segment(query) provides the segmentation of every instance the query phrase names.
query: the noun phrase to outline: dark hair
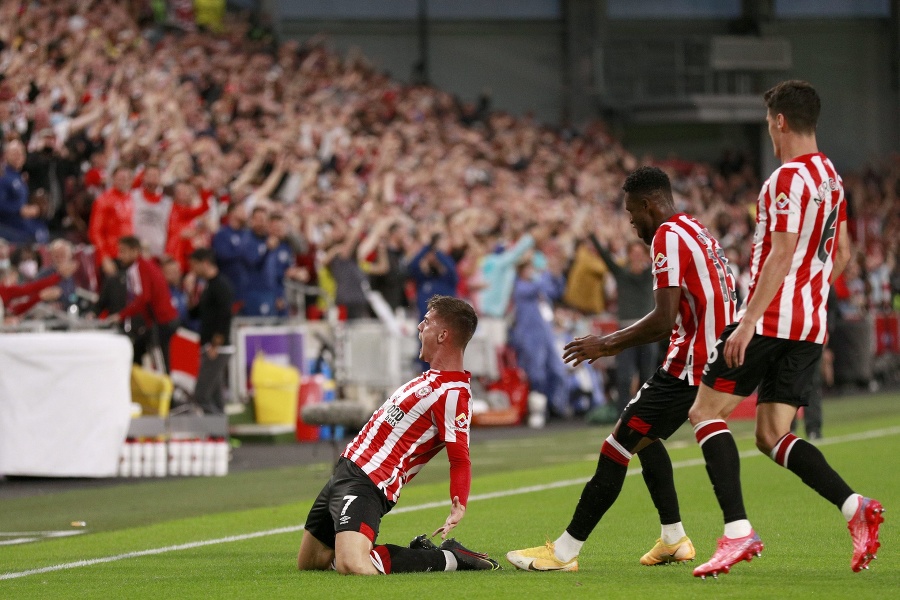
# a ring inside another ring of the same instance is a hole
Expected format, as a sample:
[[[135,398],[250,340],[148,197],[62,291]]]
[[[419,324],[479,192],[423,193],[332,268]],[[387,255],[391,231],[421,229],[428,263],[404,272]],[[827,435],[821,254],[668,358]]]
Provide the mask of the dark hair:
[[[807,82],[799,80],[787,80],[776,85],[763,94],[767,108],[773,115],[782,114],[792,129],[798,133],[807,134],[814,133],[820,112],[821,106],[820,98],[814,88]]]
[[[474,333],[478,322],[478,318],[473,308],[464,301],[450,296],[434,295],[427,301],[427,308],[434,311],[437,318],[451,330],[458,346],[464,350]]]
[[[216,264],[216,259],[215,254],[211,248],[197,248],[190,253],[189,260],[199,262],[203,262],[212,264]]]
[[[642,166],[631,173],[626,179],[622,189],[628,194],[635,196],[645,196],[652,195],[654,192],[661,191],[664,197],[671,202],[672,197],[671,184],[668,176],[660,168],[649,166]]]
[[[134,250],[140,251],[142,247],[141,241],[135,236],[131,235],[121,237],[118,241],[119,244]]]
[[[253,216],[260,212],[264,213],[268,216],[269,212],[268,209],[262,206],[255,206],[252,210],[251,212],[251,216]]]

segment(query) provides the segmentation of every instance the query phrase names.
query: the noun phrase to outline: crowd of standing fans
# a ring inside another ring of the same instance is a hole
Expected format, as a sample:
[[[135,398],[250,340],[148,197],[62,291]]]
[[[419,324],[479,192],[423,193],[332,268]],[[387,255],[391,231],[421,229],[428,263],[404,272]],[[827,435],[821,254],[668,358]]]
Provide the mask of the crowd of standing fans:
[[[338,56],[320,39],[279,43],[253,33],[246,19],[233,19],[218,33],[160,26],[147,2],[57,0],[27,3],[3,0],[0,4],[0,134],[3,156],[0,190],[0,296],[6,321],[19,319],[42,300],[64,311],[80,306],[76,287],[100,294],[99,315],[122,319],[142,313],[168,333],[172,323],[187,324],[203,290],[202,268],[189,268],[193,251],[210,248],[219,272],[233,292],[234,312],[245,316],[318,318],[323,306],[336,304],[345,319],[372,318],[371,291],[379,292],[389,307],[420,318],[432,294],[451,295],[468,300],[481,316],[505,319],[509,328],[501,334],[519,353],[533,386],[546,394],[551,410],[566,414],[565,371],[558,352],[579,316],[612,315],[621,325],[645,313],[652,296],[648,280],[651,257],[635,237],[622,205],[621,181],[640,164],[656,164],[671,176],[677,209],[697,216],[721,242],[739,281],[745,284],[759,180],[757,167],[739,153],[727,153],[717,165],[631,155],[600,120],[575,128],[552,127],[460,99],[435,87],[399,83],[356,52]],[[834,288],[834,319],[852,321],[900,309],[900,157],[893,156],[845,178],[855,258]],[[153,294],[170,295],[176,316],[152,308],[146,283],[138,291],[125,275],[136,262],[154,283]],[[630,375],[616,396],[627,398],[631,372],[645,379],[656,349],[636,350],[616,370]]]

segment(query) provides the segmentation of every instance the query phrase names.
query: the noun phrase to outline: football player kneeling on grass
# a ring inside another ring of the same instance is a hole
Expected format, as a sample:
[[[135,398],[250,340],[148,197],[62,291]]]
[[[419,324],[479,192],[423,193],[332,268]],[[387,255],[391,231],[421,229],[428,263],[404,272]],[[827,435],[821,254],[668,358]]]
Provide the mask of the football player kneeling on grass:
[[[499,569],[499,564],[485,554],[469,550],[447,535],[464,517],[470,488],[469,430],[471,411],[470,373],[463,370],[464,351],[477,326],[477,315],[467,303],[451,297],[435,296],[428,301],[428,310],[418,328],[421,345],[420,356],[431,368],[399,388],[374,414],[341,455],[332,475],[310,510],[298,556],[298,569],[303,570],[336,570],[343,574],[384,574],[410,572]],[[430,537],[440,534],[444,541],[437,547],[426,534],[418,536],[406,547],[389,544],[375,545],[381,519],[396,504],[402,487],[434,456],[445,446],[450,464],[450,483],[451,511],[445,522]]]

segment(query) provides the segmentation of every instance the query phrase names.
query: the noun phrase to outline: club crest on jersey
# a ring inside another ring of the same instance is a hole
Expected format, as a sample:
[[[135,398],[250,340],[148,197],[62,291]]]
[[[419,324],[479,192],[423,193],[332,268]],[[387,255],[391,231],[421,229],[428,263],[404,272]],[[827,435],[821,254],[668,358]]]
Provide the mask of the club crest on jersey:
[[[461,413],[457,415],[454,421],[456,429],[461,430],[467,429],[469,424],[469,417],[465,413]]]
[[[416,397],[421,399],[427,396],[432,393],[433,389],[429,386],[426,386],[416,391]]]

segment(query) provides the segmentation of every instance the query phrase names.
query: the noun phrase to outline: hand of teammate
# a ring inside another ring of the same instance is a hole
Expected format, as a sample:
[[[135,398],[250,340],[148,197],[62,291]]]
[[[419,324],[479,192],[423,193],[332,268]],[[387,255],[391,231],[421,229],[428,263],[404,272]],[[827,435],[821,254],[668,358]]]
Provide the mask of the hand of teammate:
[[[452,501],[452,505],[450,514],[447,518],[443,526],[434,531],[431,535],[432,538],[441,532],[441,539],[446,539],[447,535],[461,520],[464,516],[465,512],[465,506],[461,504],[458,496],[455,496]]]
[[[746,349],[753,337],[754,333],[754,328],[745,321],[741,321],[732,334],[726,341],[723,350],[726,364],[729,368],[733,368],[743,365],[745,354]]]
[[[572,367],[577,367],[583,362],[593,363],[597,359],[604,356],[610,356],[616,353],[609,343],[608,336],[597,336],[590,335],[577,338],[566,345],[564,349],[563,359],[565,363],[572,363]]]

